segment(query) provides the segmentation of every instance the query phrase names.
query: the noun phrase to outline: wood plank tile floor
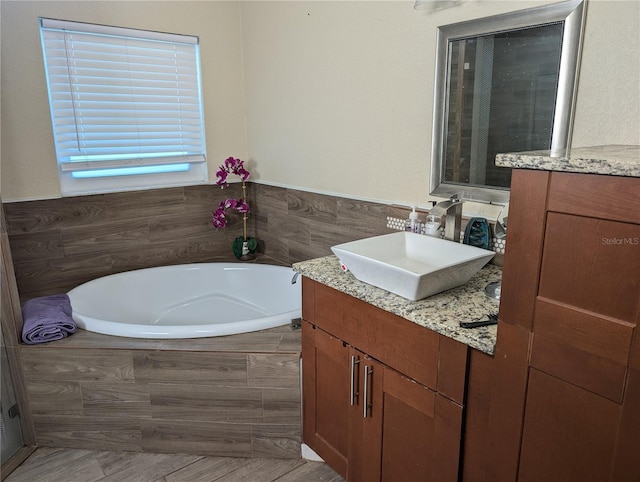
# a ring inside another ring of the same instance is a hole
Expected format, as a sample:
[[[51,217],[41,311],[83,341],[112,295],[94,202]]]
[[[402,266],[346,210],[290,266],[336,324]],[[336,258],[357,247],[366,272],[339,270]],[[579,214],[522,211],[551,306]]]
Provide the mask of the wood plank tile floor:
[[[297,459],[246,458],[216,457],[181,454],[161,454],[130,452],[93,451],[80,449],[38,448],[28,459],[6,478],[4,482],[92,482],[96,481],[133,482],[234,482],[238,481],[255,482],[314,482],[318,481],[341,482],[345,480],[324,463]]]

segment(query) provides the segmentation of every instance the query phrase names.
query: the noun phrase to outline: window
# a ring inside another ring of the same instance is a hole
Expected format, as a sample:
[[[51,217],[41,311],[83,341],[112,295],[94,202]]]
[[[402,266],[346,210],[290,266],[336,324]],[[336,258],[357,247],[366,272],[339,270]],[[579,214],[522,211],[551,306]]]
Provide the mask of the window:
[[[201,183],[207,179],[199,61],[198,38],[194,37],[41,18],[41,33],[55,145],[61,185],[63,195],[71,195]]]

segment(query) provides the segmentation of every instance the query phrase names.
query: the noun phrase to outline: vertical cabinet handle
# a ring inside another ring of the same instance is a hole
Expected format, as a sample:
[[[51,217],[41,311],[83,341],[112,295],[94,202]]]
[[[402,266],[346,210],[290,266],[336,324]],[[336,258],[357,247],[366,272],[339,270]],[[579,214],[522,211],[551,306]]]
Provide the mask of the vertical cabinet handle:
[[[371,406],[369,399],[370,396],[369,391],[369,376],[373,374],[373,366],[364,365],[364,373],[363,406],[363,417],[367,418],[369,410]]]
[[[360,364],[360,360],[355,355],[351,355],[350,379],[350,404],[351,406],[355,405],[356,401],[355,401],[358,394],[356,390],[356,383],[355,378],[357,370],[355,366]]]

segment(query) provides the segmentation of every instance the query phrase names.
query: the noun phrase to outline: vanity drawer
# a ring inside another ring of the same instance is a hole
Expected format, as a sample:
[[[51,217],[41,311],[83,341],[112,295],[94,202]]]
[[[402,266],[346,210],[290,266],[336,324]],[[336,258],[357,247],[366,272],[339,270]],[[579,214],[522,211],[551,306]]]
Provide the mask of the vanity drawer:
[[[530,366],[552,376],[619,404],[623,398],[627,368],[610,360],[604,359],[572,347],[569,347],[550,338],[539,335],[534,335],[530,362]]]
[[[640,224],[640,192],[637,178],[614,176],[603,176],[592,174],[563,173],[553,172],[551,176],[548,204],[548,210],[553,211]]]
[[[436,391],[437,385],[439,342],[439,335],[432,331],[320,283],[315,283],[315,293],[313,322],[319,327],[391,367]]]

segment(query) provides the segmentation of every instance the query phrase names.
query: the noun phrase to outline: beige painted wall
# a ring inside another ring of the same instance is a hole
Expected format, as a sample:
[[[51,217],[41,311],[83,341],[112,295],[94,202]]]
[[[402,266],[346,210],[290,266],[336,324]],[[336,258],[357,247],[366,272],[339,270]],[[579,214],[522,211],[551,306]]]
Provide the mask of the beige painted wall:
[[[208,1],[148,2],[14,2],[2,0],[2,195],[5,200],[60,196],[36,19],[39,15],[201,35],[206,123],[210,178],[215,177],[215,168],[228,154],[249,159],[254,179],[273,184],[389,202],[424,205],[427,199],[436,26],[551,2],[472,0],[457,7],[429,14],[412,9],[413,1],[225,2]],[[640,1],[590,0],[574,130],[574,146],[617,143],[640,144],[640,63]]]
[[[367,2],[269,2],[243,5],[243,35],[249,152],[257,164],[260,180],[388,201],[424,205],[427,201],[431,139],[436,26],[552,2],[539,2],[475,0],[450,9],[428,14],[413,10],[411,1]],[[577,103],[573,146],[613,143],[640,144],[640,85],[639,58],[640,4],[639,0],[621,1],[591,0],[588,7],[583,60]],[[471,210],[484,211],[477,206]]]

